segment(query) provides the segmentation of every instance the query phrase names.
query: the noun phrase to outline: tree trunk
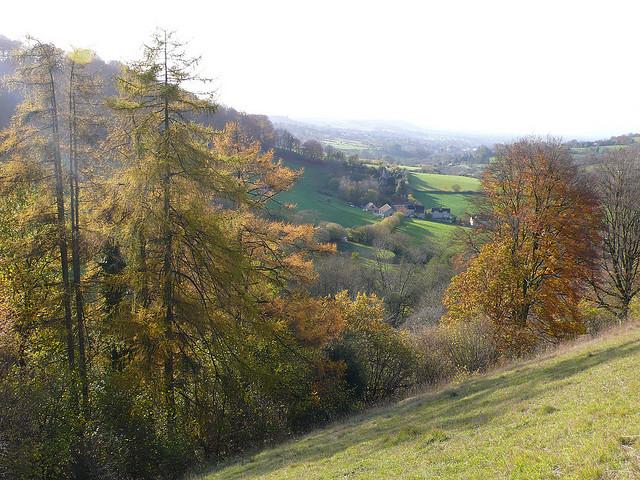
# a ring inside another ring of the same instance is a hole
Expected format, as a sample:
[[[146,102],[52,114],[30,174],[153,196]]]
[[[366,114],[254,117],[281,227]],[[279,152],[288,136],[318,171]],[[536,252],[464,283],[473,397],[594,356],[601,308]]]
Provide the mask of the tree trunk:
[[[89,389],[87,371],[85,340],[84,308],[81,281],[80,239],[79,216],[79,192],[77,144],[77,119],[74,86],[74,70],[75,65],[72,61],[70,74],[69,97],[69,134],[70,190],[71,204],[70,208],[71,220],[72,267],[73,277],[73,285],[75,297],[75,305],[78,341],[78,363],[82,394],[82,405],[84,414],[88,414],[89,402]]]
[[[165,313],[164,323],[166,347],[166,356],[164,366],[164,382],[167,424],[167,429],[170,442],[175,435],[176,410],[174,386],[173,332],[174,314],[173,281],[173,257],[172,246],[173,242],[171,224],[171,167],[168,149],[168,142],[170,123],[168,99],[165,95],[164,104],[164,131],[163,140],[165,144],[163,149],[164,155],[163,160],[165,169],[163,181],[163,211],[164,251],[163,267],[164,277],[164,287],[163,298]],[[165,31],[164,52],[164,86],[168,86],[167,36]]]
[[[49,68],[49,84],[51,103],[52,137],[50,144],[54,167],[55,185],[55,196],[57,212],[56,221],[58,232],[58,239],[59,251],[61,259],[61,270],[63,286],[63,302],[64,318],[67,341],[67,351],[68,363],[70,370],[74,370],[75,360],[75,351],[73,335],[73,330],[71,306],[71,290],[69,278],[68,253],[68,249],[65,220],[65,212],[63,182],[58,115],[54,78],[52,68]]]

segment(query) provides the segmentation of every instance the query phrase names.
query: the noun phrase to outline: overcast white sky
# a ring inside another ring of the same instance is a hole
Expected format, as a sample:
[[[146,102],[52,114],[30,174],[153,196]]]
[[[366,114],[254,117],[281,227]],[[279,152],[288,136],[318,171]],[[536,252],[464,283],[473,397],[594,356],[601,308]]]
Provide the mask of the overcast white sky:
[[[406,121],[425,127],[466,132],[579,136],[602,136],[640,130],[640,1],[455,0],[429,1],[281,0],[175,0],[72,0],[2,1],[0,34],[17,39],[28,33],[66,48],[73,46],[93,48],[103,59],[134,59],[139,53],[141,44],[157,26],[177,30],[182,39],[190,41],[193,53],[203,55],[202,72],[215,78],[220,101],[248,112],[304,117]]]

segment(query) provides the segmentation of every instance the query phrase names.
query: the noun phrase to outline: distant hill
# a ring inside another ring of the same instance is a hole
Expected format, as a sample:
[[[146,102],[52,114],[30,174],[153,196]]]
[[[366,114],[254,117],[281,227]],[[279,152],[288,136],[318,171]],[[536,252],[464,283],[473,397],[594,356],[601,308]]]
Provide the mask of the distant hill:
[[[356,121],[334,120],[297,120],[281,116],[270,116],[276,128],[286,129],[303,140],[312,139],[321,141],[324,145],[342,150],[348,153],[357,154],[364,158],[371,159],[383,158],[388,161],[408,164],[423,163],[447,163],[456,157],[470,155],[481,145],[490,146],[508,139],[505,137],[470,135],[444,131],[426,130],[404,122],[372,121],[368,120]]]
[[[253,454],[202,477],[207,480],[306,479],[477,479],[589,479],[628,480],[640,478],[640,378],[636,369],[640,361],[640,331],[637,327],[561,350],[548,358],[526,362],[496,373],[473,377],[462,383],[450,385],[435,393],[428,393],[345,420],[274,448]]]
[[[472,134],[434,129],[426,129],[407,122],[383,120],[355,120],[333,119],[295,119],[288,117],[271,115],[270,117],[274,124],[280,126],[289,126],[294,129],[299,128],[309,128],[337,130],[356,132],[378,132],[382,134],[395,135],[401,138],[415,138],[435,142],[451,142],[456,141],[473,146],[484,144],[493,144],[508,141],[512,136]]]

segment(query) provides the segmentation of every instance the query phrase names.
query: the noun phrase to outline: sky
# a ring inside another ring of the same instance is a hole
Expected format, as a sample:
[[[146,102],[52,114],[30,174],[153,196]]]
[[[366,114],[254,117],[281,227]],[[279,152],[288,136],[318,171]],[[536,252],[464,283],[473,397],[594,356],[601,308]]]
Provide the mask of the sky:
[[[94,49],[104,60],[132,60],[139,56],[143,42],[159,27],[176,31],[179,38],[189,42],[191,54],[202,55],[201,73],[214,79],[219,101],[243,111],[296,118],[402,121],[426,128],[467,133],[521,135],[556,135],[568,138],[594,138],[640,131],[640,1],[510,0],[375,1],[343,0],[178,0],[99,0],[4,1],[0,18],[0,34],[17,40],[29,34],[64,48],[79,47]]]

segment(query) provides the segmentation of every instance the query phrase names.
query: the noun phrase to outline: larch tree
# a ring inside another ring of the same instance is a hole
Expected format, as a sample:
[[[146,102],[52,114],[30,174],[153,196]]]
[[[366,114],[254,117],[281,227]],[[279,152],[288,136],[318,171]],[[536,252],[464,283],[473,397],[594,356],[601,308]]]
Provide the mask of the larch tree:
[[[174,438],[176,415],[175,380],[176,330],[176,308],[180,301],[176,296],[176,285],[185,281],[178,263],[181,239],[177,237],[183,215],[195,207],[189,200],[198,201],[197,189],[209,186],[219,178],[209,178],[207,168],[213,159],[207,146],[210,141],[210,131],[192,121],[190,116],[215,111],[215,105],[207,98],[201,98],[184,90],[184,83],[202,80],[192,73],[199,60],[185,56],[182,45],[176,42],[167,31],[157,33],[145,48],[143,59],[127,67],[118,81],[120,94],[111,104],[120,119],[120,130],[118,158],[125,167],[116,173],[116,187],[125,186],[117,195],[116,203],[128,218],[129,234],[137,246],[135,262],[139,285],[140,303],[135,305],[142,311],[152,310],[162,337],[163,394],[168,438]],[[151,292],[150,275],[157,275],[159,290]]]
[[[70,370],[75,369],[75,345],[73,329],[68,254],[69,253],[65,206],[64,174],[62,160],[62,142],[60,130],[59,77],[63,68],[63,52],[52,45],[31,39],[29,44],[18,52],[16,56],[17,66],[15,75],[8,82],[11,87],[20,89],[24,95],[24,100],[18,107],[3,147],[4,154],[16,158],[26,155],[36,156],[35,163],[46,172],[45,164],[49,164],[52,174],[44,176],[50,179],[51,195],[55,203],[55,222],[60,267],[59,271],[62,287],[61,308],[66,334],[67,363]]]
[[[75,139],[73,113],[64,109],[68,93],[71,108],[74,87],[65,92],[64,85],[68,65],[63,52],[52,45],[30,39],[28,44],[15,54],[16,72],[7,82],[11,87],[20,89],[23,99],[12,118],[11,126],[3,132],[0,153],[2,157],[1,174],[7,181],[2,187],[3,220],[11,219],[12,224],[5,223],[1,240],[3,255],[0,277],[14,299],[21,298],[19,302],[13,302],[14,331],[18,334],[20,349],[20,363],[26,371],[37,372],[28,386],[36,391],[42,386],[42,374],[58,363],[58,352],[64,344],[67,369],[54,375],[62,390],[61,397],[71,416],[66,424],[71,430],[72,469],[80,477],[86,472],[85,425],[89,391],[81,298],[79,290],[79,265],[77,180],[73,156]],[[73,287],[76,291],[76,306],[77,328],[73,325]],[[56,336],[58,323],[63,324],[64,340],[61,345]],[[65,158],[66,152],[70,153],[71,170],[67,181]],[[69,144],[65,133],[65,113],[69,118]],[[79,404],[78,377],[81,385],[83,410]],[[73,259],[73,278],[70,274],[69,256]],[[60,400],[49,398],[46,404],[51,405]]]
[[[189,93],[185,87],[204,82],[194,71],[199,60],[185,56],[183,45],[163,30],[154,36],[141,61],[128,66],[119,80],[119,96],[110,102],[119,122],[108,142],[109,154],[119,166],[110,176],[112,187],[102,215],[114,224],[113,239],[124,247],[127,264],[119,278],[128,286],[118,308],[120,326],[128,321],[127,333],[120,335],[134,359],[129,366],[136,364],[147,374],[160,373],[167,439],[175,438],[180,404],[193,412],[208,405],[206,400],[230,393],[219,390],[235,383],[232,364],[248,368],[251,344],[245,339],[256,336],[255,346],[270,328],[262,322],[260,312],[292,281],[310,280],[312,265],[305,252],[313,242],[313,228],[270,221],[263,213],[273,195],[291,185],[298,174],[273,161],[272,152],[263,152],[258,142],[248,142],[236,124],[230,124],[219,133],[193,120],[216,110],[210,95]]]
[[[579,303],[588,294],[589,281],[597,270],[596,264],[600,222],[600,213],[595,193],[574,165],[567,149],[557,140],[524,139],[503,147],[483,175],[482,184],[492,221],[489,232],[484,233],[486,241],[471,259],[466,270],[455,276],[445,294],[444,303],[448,311],[444,319],[451,322],[480,317],[489,318],[495,326],[503,349],[517,353],[528,350],[538,341],[554,341],[582,332],[583,324]]]
[[[73,295],[75,306],[76,328],[78,343],[78,368],[81,386],[83,413],[87,415],[89,406],[89,388],[87,350],[87,332],[85,322],[85,305],[82,281],[82,268],[84,264],[81,249],[81,204],[80,189],[82,182],[81,175],[83,160],[90,148],[87,141],[97,124],[94,105],[99,91],[99,85],[95,76],[87,72],[86,67],[94,59],[91,51],[83,49],[75,49],[65,58],[68,108],[66,113],[68,141],[66,150],[68,154],[69,209]]]

